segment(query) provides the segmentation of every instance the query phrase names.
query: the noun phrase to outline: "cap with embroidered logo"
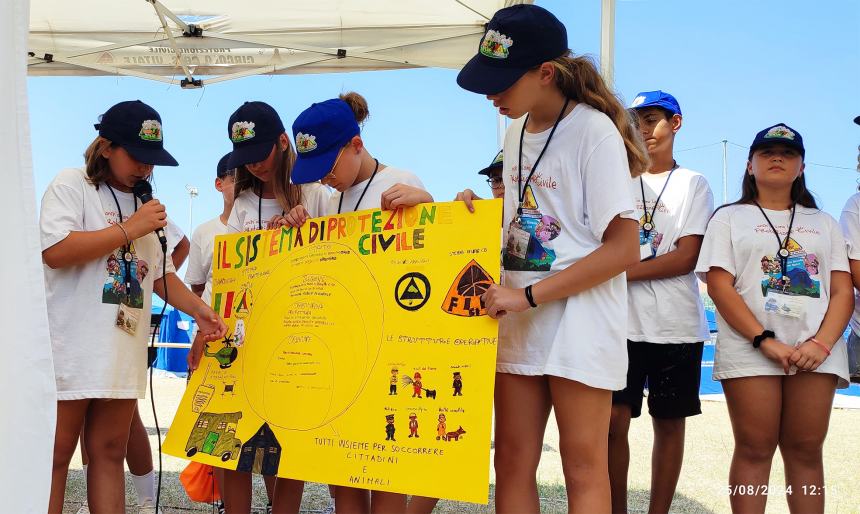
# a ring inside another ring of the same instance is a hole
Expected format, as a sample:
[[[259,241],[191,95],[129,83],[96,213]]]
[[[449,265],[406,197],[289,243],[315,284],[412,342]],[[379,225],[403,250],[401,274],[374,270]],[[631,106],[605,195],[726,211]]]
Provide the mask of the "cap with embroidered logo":
[[[150,165],[177,166],[179,164],[172,155],[163,148],[163,133],[160,115],[153,108],[139,100],[121,102],[111,107],[99,117],[99,122],[94,125],[100,136],[123,148],[133,158],[142,163]]]
[[[296,184],[300,184],[318,181],[327,175],[332,169],[340,151],[352,138],[361,132],[353,111],[345,101],[339,98],[313,104],[299,115],[292,126],[297,154],[296,162],[291,173],[291,181]]]
[[[649,107],[658,107],[670,112],[672,114],[682,115],[680,105],[673,95],[660,90],[648,91],[638,93],[631,104],[630,108],[637,110]]]
[[[509,88],[528,71],[536,66],[564,55],[569,51],[566,28],[553,14],[541,7],[530,4],[518,4],[498,10],[487,25],[487,29],[480,41],[477,54],[465,65],[458,75],[457,82],[464,89],[481,94],[497,94]]]
[[[478,172],[479,174],[488,176],[497,171],[501,171],[503,164],[503,150],[499,150],[492,162],[487,167],[483,169]]]
[[[257,100],[243,103],[229,118],[227,127],[228,135],[233,145],[233,149],[227,162],[228,170],[249,164],[263,161],[268,157],[280,135],[285,133],[285,128],[279,116],[273,107]]]
[[[802,158],[805,158],[805,150],[801,134],[784,123],[780,123],[764,129],[756,134],[754,141],[750,146],[749,155],[750,159],[754,152],[764,146],[779,143],[796,149],[800,154]]]

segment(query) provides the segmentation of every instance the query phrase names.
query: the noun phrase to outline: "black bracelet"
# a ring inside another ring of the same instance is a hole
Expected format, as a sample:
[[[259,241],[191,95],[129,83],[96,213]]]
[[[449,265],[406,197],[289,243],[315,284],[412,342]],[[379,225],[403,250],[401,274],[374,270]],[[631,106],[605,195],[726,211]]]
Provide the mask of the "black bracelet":
[[[752,344],[753,348],[758,349],[763,341],[768,338],[775,338],[775,333],[770,330],[765,330],[760,334],[752,339]]]
[[[533,298],[532,291],[532,285],[529,285],[524,288],[525,295],[527,300],[529,304],[532,308],[536,308],[538,306],[535,302]]]

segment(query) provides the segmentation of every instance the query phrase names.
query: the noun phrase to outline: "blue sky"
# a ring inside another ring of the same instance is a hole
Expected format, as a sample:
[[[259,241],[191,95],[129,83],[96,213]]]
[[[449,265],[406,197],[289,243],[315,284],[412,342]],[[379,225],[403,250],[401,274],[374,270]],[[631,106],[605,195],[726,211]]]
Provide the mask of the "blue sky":
[[[782,121],[802,133],[807,150],[807,181],[824,209],[835,216],[858,186],[857,161],[860,128],[851,121],[860,111],[860,2],[849,0],[826,1],[827,11],[806,0],[760,1],[619,0],[617,5],[615,88],[626,104],[641,90],[663,89],[676,95],[684,113],[684,125],[676,140],[676,159],[683,165],[705,173],[719,203],[722,195],[722,139],[746,147],[759,129]],[[95,135],[92,124],[112,103],[139,98],[159,110],[164,122],[165,145],[181,163],[179,168],[155,168],[155,194],[167,205],[169,215],[186,231],[189,224],[187,184],[198,186],[200,193],[194,204],[194,226],[217,215],[222,201],[213,186],[215,163],[231,147],[226,136],[226,118],[245,100],[263,100],[275,106],[287,127],[307,105],[353,89],[367,97],[371,114],[363,133],[369,151],[385,163],[415,171],[437,200],[448,200],[465,187],[490,195],[476,171],[488,164],[497,151],[496,114],[487,99],[461,90],[455,83],[455,70],[418,70],[245,78],[191,91],[131,77],[29,78],[31,129],[36,189],[39,196],[60,168],[81,165],[83,151]],[[600,0],[549,0],[536,2],[554,12],[567,26],[571,48],[578,53],[599,55]],[[747,153],[746,149],[728,145],[728,200],[736,199]]]

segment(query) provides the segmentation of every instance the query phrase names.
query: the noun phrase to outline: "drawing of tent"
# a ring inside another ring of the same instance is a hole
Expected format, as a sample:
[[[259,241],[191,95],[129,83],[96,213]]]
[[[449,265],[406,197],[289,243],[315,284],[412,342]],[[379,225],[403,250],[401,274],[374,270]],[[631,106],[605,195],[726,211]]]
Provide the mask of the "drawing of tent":
[[[245,318],[249,314],[250,308],[253,303],[251,299],[251,293],[250,289],[246,288],[241,291],[241,295],[239,300],[235,308],[235,312],[237,317],[241,318]]]
[[[264,423],[252,437],[242,446],[241,455],[236,470],[241,471],[273,476],[277,474],[281,452],[281,447],[273,432],[266,422]]]

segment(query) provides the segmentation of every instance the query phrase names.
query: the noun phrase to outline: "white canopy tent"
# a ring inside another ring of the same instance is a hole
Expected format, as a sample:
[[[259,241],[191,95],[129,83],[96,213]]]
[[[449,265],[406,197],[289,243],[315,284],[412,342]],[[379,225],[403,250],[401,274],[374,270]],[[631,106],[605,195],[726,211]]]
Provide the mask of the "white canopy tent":
[[[13,294],[15,306],[5,304],[0,314],[11,340],[25,350],[0,363],[0,388],[10,393],[2,404],[5,417],[15,422],[0,424],[0,433],[6,440],[18,442],[7,449],[0,471],[0,496],[9,512],[45,512],[49,490],[56,402],[41,263],[32,257],[39,252],[28,123],[26,76],[125,75],[193,88],[257,74],[318,73],[424,67],[460,68],[474,53],[486,22],[502,7],[534,0],[266,0],[240,2],[217,0],[6,0],[0,3],[0,65],[12,75],[0,82],[0,110],[11,123],[12,131],[1,143],[9,165],[0,170],[6,186],[0,194],[9,211],[21,214],[21,222],[8,224],[8,240],[16,242],[3,254],[0,275]],[[601,0],[601,71],[612,81],[615,0]]]
[[[485,24],[497,9],[516,3],[528,3],[532,0],[370,0],[350,1],[340,0],[239,2],[222,0],[149,0],[35,0],[31,8],[28,71],[30,75],[128,75],[198,88],[202,76],[207,84],[258,74],[315,73],[421,67],[460,68],[474,53]]]
[[[534,0],[340,0],[239,2],[223,0],[34,0],[31,6],[28,75],[126,75],[156,80],[191,88],[256,74],[316,73],[422,67],[460,68],[474,53],[486,22],[502,7]],[[614,0],[601,0],[601,67],[605,77],[611,80],[614,31]]]

